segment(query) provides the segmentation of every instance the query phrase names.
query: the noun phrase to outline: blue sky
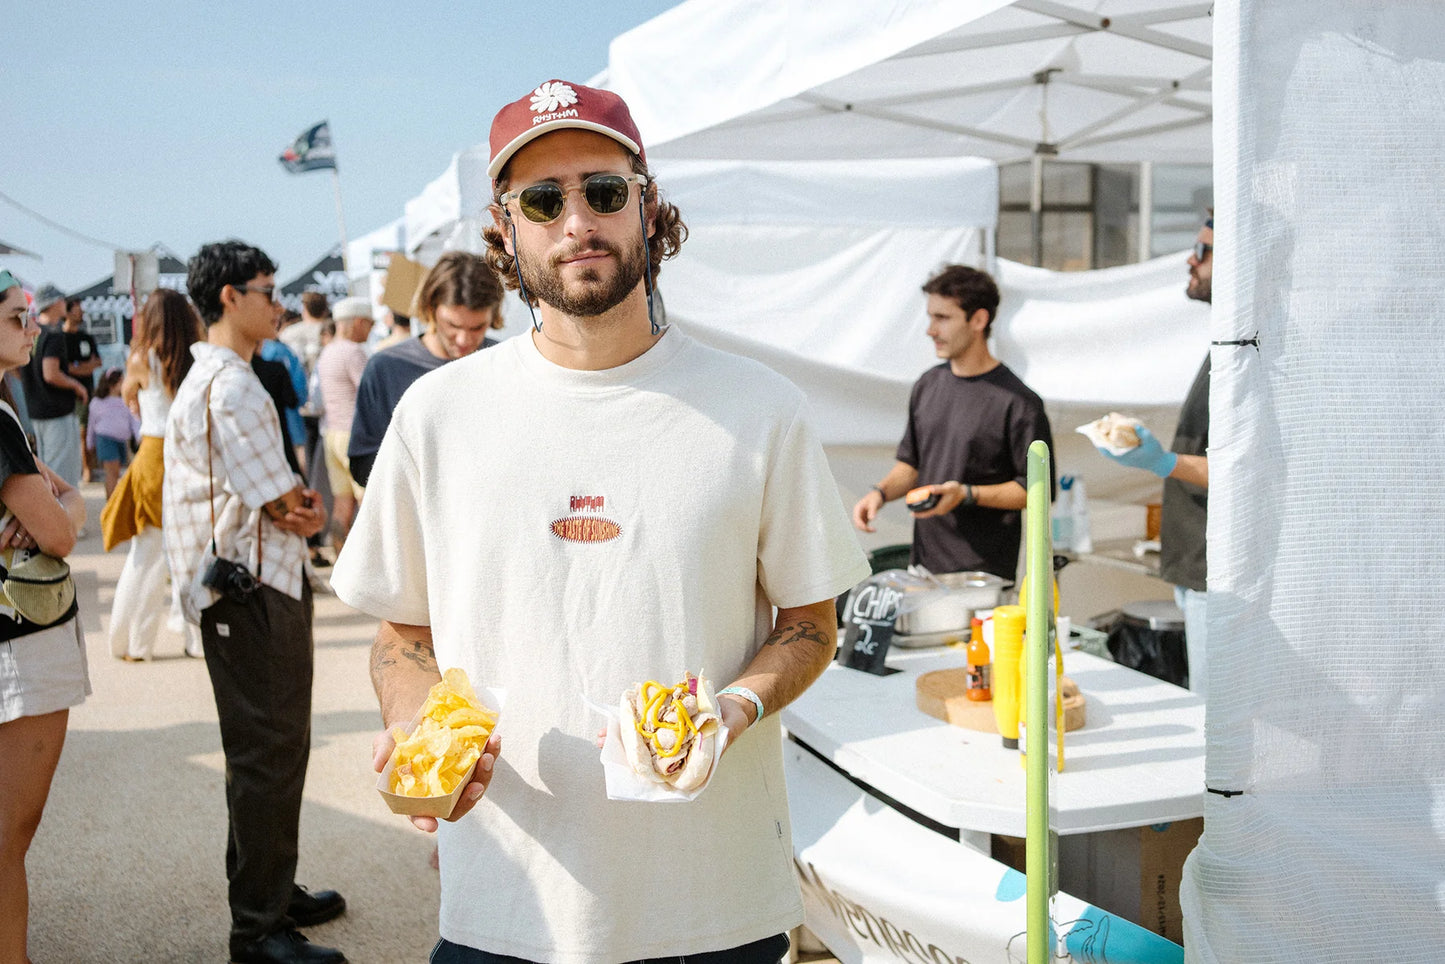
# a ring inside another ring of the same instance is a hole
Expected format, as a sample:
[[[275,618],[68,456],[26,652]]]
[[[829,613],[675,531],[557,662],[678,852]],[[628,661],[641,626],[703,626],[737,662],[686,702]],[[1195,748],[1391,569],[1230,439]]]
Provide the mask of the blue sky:
[[[9,54],[0,70],[10,147],[0,165],[0,191],[64,226],[121,247],[140,249],[160,241],[185,258],[204,242],[234,235],[267,249],[288,281],[339,240],[329,171],[290,176],[275,158],[304,128],[329,119],[338,156],[347,228],[352,238],[401,216],[404,203],[444,170],[453,152],[485,140],[495,110],[553,75],[583,82],[605,66],[611,38],[675,5],[676,0],[608,0],[602,3],[411,2],[330,4],[252,0],[246,4],[89,2],[8,4],[5,29]],[[52,281],[70,292],[111,273],[112,251],[70,239],[0,201],[0,240],[39,253],[44,261],[5,255],[0,261],[29,282]]]

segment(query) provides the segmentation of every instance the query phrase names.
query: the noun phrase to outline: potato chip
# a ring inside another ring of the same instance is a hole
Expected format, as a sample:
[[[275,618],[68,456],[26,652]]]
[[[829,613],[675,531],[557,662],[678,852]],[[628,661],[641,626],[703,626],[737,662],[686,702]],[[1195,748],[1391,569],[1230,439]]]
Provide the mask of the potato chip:
[[[497,713],[480,704],[464,670],[452,668],[444,672],[442,680],[432,686],[418,716],[418,724],[409,735],[397,727],[391,733],[396,744],[392,757],[391,793],[413,797],[448,796],[478,761],[498,717]]]

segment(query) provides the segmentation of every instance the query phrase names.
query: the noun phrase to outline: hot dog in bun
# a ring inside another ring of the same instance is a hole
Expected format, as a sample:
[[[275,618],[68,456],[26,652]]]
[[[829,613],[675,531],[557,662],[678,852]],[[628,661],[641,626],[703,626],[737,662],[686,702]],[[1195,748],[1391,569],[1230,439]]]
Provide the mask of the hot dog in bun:
[[[720,717],[712,684],[703,676],[688,673],[682,682],[668,687],[651,679],[632,687],[620,698],[620,735],[629,763],[638,775],[684,792],[696,789],[706,781],[716,754]]]

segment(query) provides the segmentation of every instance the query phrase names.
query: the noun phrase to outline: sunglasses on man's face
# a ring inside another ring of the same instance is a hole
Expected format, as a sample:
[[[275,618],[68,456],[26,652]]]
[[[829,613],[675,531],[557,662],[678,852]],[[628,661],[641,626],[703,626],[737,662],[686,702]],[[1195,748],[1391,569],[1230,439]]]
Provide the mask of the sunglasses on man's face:
[[[1196,261],[1202,263],[1207,259],[1212,251],[1212,245],[1204,242],[1196,241],[1193,247],[1193,256]]]
[[[544,182],[528,186],[518,191],[504,193],[499,200],[503,206],[515,199],[520,212],[531,222],[545,224],[554,221],[562,215],[568,194],[577,191],[581,192],[589,208],[597,215],[610,215],[620,212],[627,205],[633,183],[645,187],[648,181],[645,175],[626,175],[606,173],[593,175],[585,179],[579,187],[565,189],[553,182]]]
[[[277,299],[275,295],[276,289],[276,285],[263,285],[244,283],[231,285],[236,291],[242,294],[253,293],[261,294],[268,301],[273,302]]]

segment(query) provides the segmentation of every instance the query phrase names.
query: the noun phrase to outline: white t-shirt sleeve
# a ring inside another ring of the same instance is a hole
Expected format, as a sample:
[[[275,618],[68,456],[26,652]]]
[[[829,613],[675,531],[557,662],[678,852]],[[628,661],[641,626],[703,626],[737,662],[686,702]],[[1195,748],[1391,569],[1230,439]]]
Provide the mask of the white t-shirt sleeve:
[[[422,501],[417,463],[396,430],[387,433],[378,452],[359,511],[332,574],[331,585],[342,602],[383,620],[410,625],[431,625],[423,521],[417,508]]]
[[[775,447],[765,486],[758,549],[759,580],[771,603],[780,608],[792,608],[832,599],[869,575],[870,568],[855,535],[822,448],[810,426],[806,406],[800,405],[791,424]]]

